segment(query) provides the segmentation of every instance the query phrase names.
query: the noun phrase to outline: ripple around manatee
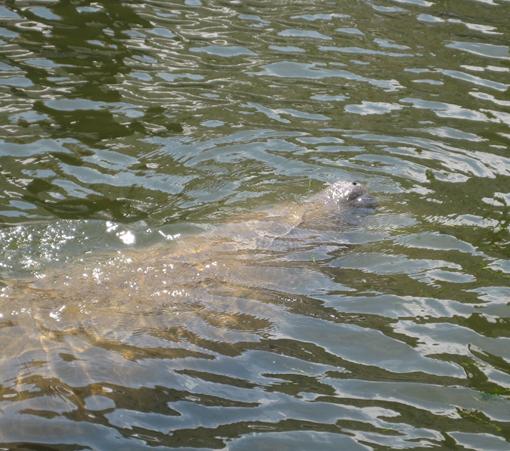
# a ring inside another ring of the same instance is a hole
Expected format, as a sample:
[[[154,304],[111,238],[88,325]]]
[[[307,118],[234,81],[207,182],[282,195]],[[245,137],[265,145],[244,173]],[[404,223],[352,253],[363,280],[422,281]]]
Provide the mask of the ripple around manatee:
[[[249,449],[508,449],[509,433],[509,201],[509,3],[504,1],[446,2],[407,0],[392,2],[285,2],[171,2],[44,2],[30,0],[0,4],[0,364],[0,442],[4,448]],[[277,215],[264,223],[261,216],[272,206],[298,204],[335,180],[363,180],[379,200],[379,209],[299,226]],[[35,281],[14,304],[5,297],[10,286]]]

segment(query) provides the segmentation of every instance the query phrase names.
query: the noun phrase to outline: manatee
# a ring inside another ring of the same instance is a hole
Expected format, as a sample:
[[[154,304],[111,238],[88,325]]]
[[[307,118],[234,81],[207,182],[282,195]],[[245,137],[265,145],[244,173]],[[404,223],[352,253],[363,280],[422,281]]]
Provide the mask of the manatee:
[[[351,222],[361,210],[372,209],[377,205],[375,198],[369,194],[365,186],[358,182],[337,181],[318,193],[300,203],[293,203],[261,211],[254,215],[247,215],[236,218],[214,231],[212,235],[216,237],[220,236],[222,240],[235,241],[234,248],[240,249],[253,248],[269,248],[274,245],[274,241],[288,236],[294,231],[312,229],[326,229]],[[214,237],[206,235],[207,240]]]
[[[65,385],[70,400],[76,404],[82,402],[70,387],[86,385],[92,381],[117,380],[121,383],[133,369],[125,362],[156,356],[160,358],[196,357],[211,358],[206,351],[214,349],[218,342],[258,340],[258,333],[271,327],[271,322],[264,316],[264,303],[249,301],[264,299],[264,288],[272,278],[286,276],[285,282],[290,286],[306,278],[309,270],[275,265],[290,249],[308,245],[316,238],[353,222],[360,211],[374,208],[375,200],[361,183],[340,181],[332,184],[300,203],[291,203],[236,217],[202,233],[148,248],[86,256],[63,268],[53,268],[31,279],[8,280],[0,292],[0,337],[0,373],[12,377],[13,385],[0,385],[0,391],[22,392],[28,384],[44,387],[48,380]]]

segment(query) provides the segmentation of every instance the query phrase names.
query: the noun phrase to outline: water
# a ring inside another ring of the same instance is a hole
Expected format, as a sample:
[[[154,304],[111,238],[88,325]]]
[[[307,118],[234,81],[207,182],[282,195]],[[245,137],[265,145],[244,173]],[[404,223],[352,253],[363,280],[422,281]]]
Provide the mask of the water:
[[[510,449],[509,242],[510,4],[503,0],[482,1],[228,2],[163,2],[5,1],[0,7],[0,281],[2,288],[0,303],[0,441],[6,449],[353,449]],[[379,200],[379,208],[347,221],[324,221],[312,232],[285,226],[285,219],[259,222],[260,211],[284,212],[335,180],[361,180]]]

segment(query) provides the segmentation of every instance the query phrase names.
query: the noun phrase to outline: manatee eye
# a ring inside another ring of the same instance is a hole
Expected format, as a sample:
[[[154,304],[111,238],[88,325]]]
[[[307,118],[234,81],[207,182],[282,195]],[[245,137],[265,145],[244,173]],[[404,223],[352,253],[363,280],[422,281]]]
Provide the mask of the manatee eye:
[[[357,182],[353,182],[351,183],[355,186],[359,184]]]

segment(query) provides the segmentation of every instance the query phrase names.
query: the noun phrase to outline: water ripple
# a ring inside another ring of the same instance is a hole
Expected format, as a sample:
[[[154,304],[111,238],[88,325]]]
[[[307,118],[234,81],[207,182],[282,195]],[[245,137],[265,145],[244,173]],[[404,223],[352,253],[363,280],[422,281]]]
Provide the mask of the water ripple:
[[[441,2],[421,0],[387,0],[344,3],[199,1],[48,2],[29,1],[0,4],[0,322],[0,442],[4,448],[178,449],[448,449],[507,450],[510,437],[509,272],[510,133],[508,1]],[[361,181],[378,200],[378,208],[321,214],[316,194],[336,180]]]

